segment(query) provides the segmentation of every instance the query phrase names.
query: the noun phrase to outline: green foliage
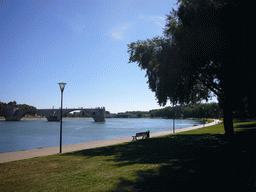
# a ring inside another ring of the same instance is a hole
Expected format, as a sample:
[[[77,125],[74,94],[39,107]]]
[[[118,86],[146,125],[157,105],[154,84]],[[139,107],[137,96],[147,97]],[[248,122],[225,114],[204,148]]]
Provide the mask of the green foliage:
[[[25,104],[18,104],[18,108],[21,109],[36,109],[36,107]]]
[[[139,118],[143,117],[142,113],[137,113],[137,117]]]
[[[6,105],[6,103],[0,102],[0,110],[4,110]]]
[[[91,114],[86,112],[87,111],[80,111],[80,115],[83,117],[91,117]]]
[[[251,90],[251,84],[255,84],[254,76],[256,68],[254,66],[255,54],[247,48],[256,46],[251,41],[254,37],[255,33],[249,28],[254,25],[251,19],[253,15],[249,10],[253,5],[252,1],[245,3],[241,1],[231,0],[224,1],[220,0],[180,0],[178,9],[173,11],[168,15],[166,27],[164,30],[164,36],[131,43],[128,47],[128,52],[130,55],[129,62],[137,62],[139,67],[146,70],[146,75],[148,78],[149,87],[155,94],[159,104],[164,106],[169,99],[172,104],[193,104],[210,97],[210,91],[217,95],[221,109],[223,109],[225,130],[227,134],[233,134],[232,115],[232,111],[238,110],[242,116],[246,115],[245,109],[248,109],[248,113],[252,118],[256,113],[256,102],[255,100],[256,92]],[[251,22],[245,24],[242,20]]]
[[[154,92],[158,101],[159,105],[166,105],[167,100],[169,100],[173,103],[193,103],[206,99],[210,96],[210,90],[196,79],[194,75],[194,72],[190,66],[188,66],[188,63],[182,61],[176,45],[171,38],[163,37],[157,37],[150,40],[148,39],[144,41],[138,41],[129,45],[128,53],[130,54],[129,62],[137,62],[140,68],[145,70],[148,77],[149,88]]]
[[[124,113],[134,114],[138,114],[139,113],[144,114],[148,114],[150,112],[146,111],[127,111]]]
[[[36,107],[25,104],[19,104],[17,105],[19,109],[36,109]],[[0,102],[0,109],[4,110],[6,105],[7,105],[6,103],[2,102]],[[17,102],[9,102],[8,104],[14,104]]]
[[[205,104],[193,105],[188,105],[171,107],[167,107],[163,109],[153,110],[149,111],[152,118],[153,117],[173,118],[219,118],[223,115],[222,114],[221,109],[217,103],[209,103]]]

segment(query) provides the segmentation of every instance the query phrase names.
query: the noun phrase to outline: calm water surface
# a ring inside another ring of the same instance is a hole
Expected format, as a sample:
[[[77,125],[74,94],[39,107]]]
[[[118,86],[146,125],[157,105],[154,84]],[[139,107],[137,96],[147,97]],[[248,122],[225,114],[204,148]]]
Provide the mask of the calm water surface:
[[[140,119],[136,118],[132,119],[122,118],[112,118],[107,120],[103,123],[95,123],[93,119],[63,119],[63,130],[62,139],[63,137],[62,145],[67,145],[80,143],[101,140],[111,139],[125,137],[130,137],[136,133],[148,130],[152,133],[157,132],[172,130],[173,120],[171,119]],[[15,122],[7,121],[0,121],[0,153],[11,152],[23,150],[52,147],[59,146],[60,138],[60,122],[49,122],[45,119],[38,120],[23,120]],[[190,127],[196,124],[198,125],[202,123],[194,120],[175,120],[175,129],[181,128]]]

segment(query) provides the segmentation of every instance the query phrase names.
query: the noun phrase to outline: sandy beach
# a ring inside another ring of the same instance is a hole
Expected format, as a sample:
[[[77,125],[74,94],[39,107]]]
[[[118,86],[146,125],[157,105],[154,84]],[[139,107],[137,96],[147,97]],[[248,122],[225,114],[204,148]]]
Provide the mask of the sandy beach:
[[[60,150],[60,149],[59,145],[58,147],[44,148],[28,150],[14,152],[4,153],[0,153],[0,163],[2,163],[19,160],[32,158],[36,157],[45,156],[56,154],[58,154]],[[130,137],[126,137],[115,139],[104,140],[88,142],[84,143],[74,144],[70,145],[62,146],[62,153],[75,151],[80,150],[88,149],[106,146],[123,143],[132,141],[132,134]],[[173,134],[172,130],[168,131],[154,133],[150,133],[150,138],[155,137]],[[176,133],[203,128],[203,125],[198,125],[200,126],[196,126],[185,128],[175,130],[175,134]],[[210,123],[204,125],[205,127],[215,125],[215,121],[217,122],[220,120],[215,120],[214,122]],[[134,135],[136,134],[135,132]]]

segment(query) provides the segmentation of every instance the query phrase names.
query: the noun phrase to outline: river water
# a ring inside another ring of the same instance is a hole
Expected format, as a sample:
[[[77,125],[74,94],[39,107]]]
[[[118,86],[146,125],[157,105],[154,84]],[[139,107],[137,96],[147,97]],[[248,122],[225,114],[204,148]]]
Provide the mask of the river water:
[[[62,145],[67,145],[87,142],[101,140],[111,139],[125,137],[130,137],[137,132],[142,132],[150,129],[150,133],[172,130],[173,128],[173,120],[171,119],[128,118],[112,118],[110,119],[106,119],[106,122],[99,123],[95,123],[93,119],[63,119],[62,138],[63,138]],[[45,119],[34,120],[8,121],[0,120],[0,153],[10,152],[33,149],[59,146],[60,138],[60,122],[49,122]],[[175,129],[190,127],[196,124],[197,125],[202,124],[201,122],[193,120],[175,120]]]

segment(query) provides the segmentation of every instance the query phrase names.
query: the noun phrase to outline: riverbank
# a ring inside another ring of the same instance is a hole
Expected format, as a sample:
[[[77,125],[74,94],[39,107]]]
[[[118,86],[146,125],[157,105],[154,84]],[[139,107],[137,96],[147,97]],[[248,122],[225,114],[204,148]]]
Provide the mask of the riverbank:
[[[60,147],[52,147],[48,148],[42,148],[29,150],[12,152],[6,153],[0,153],[0,163],[19,160],[23,159],[27,159],[36,157],[45,156],[56,154],[58,154],[60,150]],[[68,145],[62,147],[62,151],[63,153],[75,151],[79,150],[88,149],[105,146],[118,144],[132,141],[132,134],[131,137],[124,137],[122,138],[105,140],[95,141],[83,143]],[[215,120],[214,122],[203,125],[196,126],[180,129],[175,130],[175,133],[198,129],[209,126],[215,125]],[[154,133],[150,133],[150,137],[155,137],[173,134],[173,130],[169,130],[171,131],[158,132]]]
[[[203,128],[166,136],[115,145],[54,155],[11,162],[0,164],[0,191],[98,191],[127,191],[206,191],[255,191],[256,187],[255,173],[256,171],[255,166],[256,158],[254,154],[256,149],[255,143],[256,125],[256,121],[252,122],[244,122],[234,123],[235,134],[234,137],[227,139],[223,134],[224,128],[222,123],[216,125]]]

